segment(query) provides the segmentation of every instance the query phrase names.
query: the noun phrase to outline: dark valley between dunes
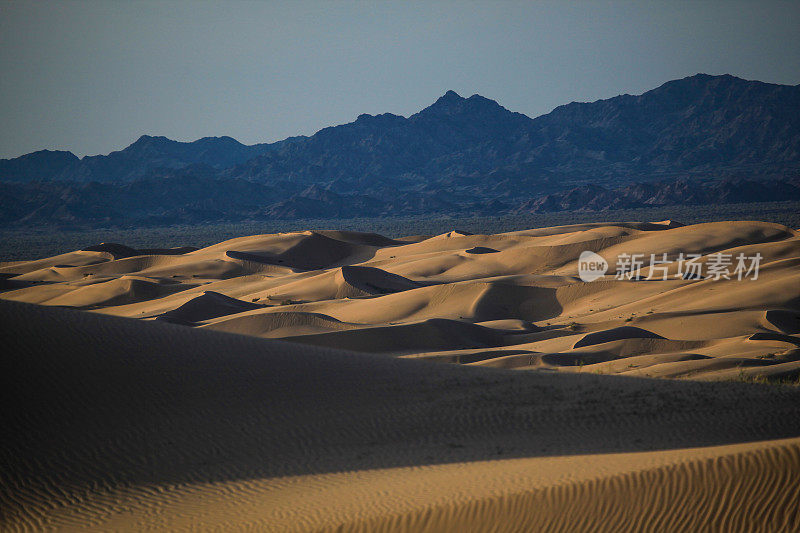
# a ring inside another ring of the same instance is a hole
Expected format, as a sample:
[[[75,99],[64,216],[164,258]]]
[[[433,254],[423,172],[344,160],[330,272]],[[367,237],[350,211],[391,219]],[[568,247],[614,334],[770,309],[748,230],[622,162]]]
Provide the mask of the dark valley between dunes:
[[[454,217],[624,209],[658,206],[787,201],[800,201],[800,86],[775,85],[733,77],[700,74],[668,83],[638,96],[624,95],[591,103],[569,103],[535,119],[507,110],[495,101],[476,95],[465,98],[450,90],[430,106],[407,118],[391,114],[361,115],[352,123],[326,128],[309,137],[293,137],[271,144],[244,145],[229,137],[207,137],[191,143],[144,135],[122,151],[80,158],[69,152],[42,151],[0,161],[0,222],[7,227],[67,226],[84,228],[184,224],[253,220],[332,219],[445,215]]]

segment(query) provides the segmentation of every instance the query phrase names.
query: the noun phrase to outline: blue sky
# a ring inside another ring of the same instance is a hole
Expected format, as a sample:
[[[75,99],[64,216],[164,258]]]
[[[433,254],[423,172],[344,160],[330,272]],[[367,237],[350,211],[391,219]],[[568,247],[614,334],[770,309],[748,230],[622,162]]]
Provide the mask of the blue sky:
[[[66,149],[82,156],[122,149],[143,134],[164,135],[177,140],[194,140],[203,136],[228,135],[248,144],[273,141],[297,134],[312,134],[323,127],[353,121],[358,114],[390,112],[407,116],[432,103],[449,88],[465,96],[477,93],[496,100],[506,107],[535,117],[569,101],[592,101],[625,93],[638,94],[669,80],[703,72],[794,85],[800,83],[800,1],[535,2],[293,2],[104,1],[0,2],[0,157],[12,157],[40,149]]]

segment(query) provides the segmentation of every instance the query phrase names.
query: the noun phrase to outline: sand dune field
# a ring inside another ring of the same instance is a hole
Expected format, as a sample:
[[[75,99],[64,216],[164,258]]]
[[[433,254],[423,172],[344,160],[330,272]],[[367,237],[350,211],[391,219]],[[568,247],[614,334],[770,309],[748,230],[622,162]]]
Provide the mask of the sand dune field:
[[[800,531],[800,232],[771,222],[721,222],[688,226],[666,221],[651,223],[586,224],[489,235],[449,234],[392,239],[368,233],[316,231],[236,238],[210,247],[142,250],[106,243],[50,258],[0,265],[0,314],[4,391],[0,521],[1,530],[538,531]],[[582,279],[584,252],[592,252],[608,265],[606,273],[589,282]],[[757,258],[759,272],[736,272],[737,257]],[[631,255],[643,260],[626,271],[623,262]],[[691,257],[695,272],[681,259]]]
[[[235,239],[202,249],[136,250],[109,243],[51,258],[0,268],[8,288],[0,299],[80,309],[147,320],[162,320],[194,327],[385,355],[508,368],[697,379],[790,379],[800,374],[800,233],[780,225],[754,222],[723,222],[684,226],[669,221],[658,223],[633,223],[556,227],[494,235],[468,235],[454,231],[443,235],[392,240],[378,235],[328,231],[265,235]],[[698,264],[707,269],[714,256],[730,258],[727,276],[679,277],[677,255],[699,254]],[[579,255],[588,249],[609,262],[608,274],[590,283],[577,277]],[[741,253],[746,257],[760,256],[758,278],[736,279],[734,259]],[[643,262],[630,279],[616,277],[618,257],[641,253]],[[664,253],[671,262],[650,266],[651,256],[662,261]]]

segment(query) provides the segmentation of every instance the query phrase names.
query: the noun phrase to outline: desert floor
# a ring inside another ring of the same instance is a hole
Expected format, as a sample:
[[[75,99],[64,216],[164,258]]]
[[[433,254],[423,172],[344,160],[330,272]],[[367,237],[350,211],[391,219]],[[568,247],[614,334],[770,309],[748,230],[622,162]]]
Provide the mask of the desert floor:
[[[42,260],[0,264],[0,315],[4,390],[0,525],[4,530],[73,529],[120,530],[154,529],[493,531],[559,530],[658,531],[719,530],[800,530],[800,232],[771,222],[720,222],[687,226],[667,221],[654,223],[584,224],[489,235],[448,234],[390,239],[374,234],[322,231],[242,237],[201,249],[138,250],[108,243]],[[595,252],[609,264],[608,274],[590,283],[578,277],[578,259],[583,251]],[[626,255],[642,254],[642,264],[623,280],[614,275]],[[739,256],[760,258],[759,271],[739,278],[734,269]],[[702,276],[684,276],[680,254],[698,254]],[[725,278],[711,274],[721,260],[731,261]]]

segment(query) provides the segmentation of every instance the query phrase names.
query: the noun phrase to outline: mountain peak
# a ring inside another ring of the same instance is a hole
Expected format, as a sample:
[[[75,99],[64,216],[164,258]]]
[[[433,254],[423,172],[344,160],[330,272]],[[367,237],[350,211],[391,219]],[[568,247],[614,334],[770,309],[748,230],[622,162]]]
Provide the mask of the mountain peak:
[[[444,95],[440,97],[430,106],[426,109],[448,109],[466,100],[458,94],[452,90],[448,90]]]
[[[743,87],[747,86],[754,87],[778,87],[778,85],[757,81],[744,79],[730,74],[715,75],[699,73],[694,75],[666,82],[660,86],[647,92],[659,91],[667,87],[674,90],[691,92],[692,88],[707,87]]]
[[[155,146],[164,146],[164,145],[176,142],[171,140],[164,136],[153,136],[144,134],[140,136],[135,142],[128,146],[125,150],[139,149],[139,148]]]
[[[459,95],[454,91],[449,90],[434,103],[411,117],[411,119],[438,117],[450,117],[461,116],[466,120],[480,116],[486,117],[491,116],[498,119],[514,116],[528,120],[529,118],[519,114],[510,112],[495,101],[476,94],[466,98]]]
[[[466,100],[453,90],[447,90],[444,95],[437,99],[437,101],[430,107],[439,106],[448,106],[455,105]]]
[[[166,136],[154,136],[143,134],[137,140],[134,144],[139,143],[144,143],[149,142],[169,140]]]
[[[438,115],[447,115],[459,111],[463,105],[467,100],[454,91],[452,90],[448,90],[431,105],[416,114],[419,115],[425,115],[429,114]]]
[[[245,146],[237,140],[229,136],[207,136],[193,141],[191,144],[198,146],[214,146],[218,147],[222,146],[233,147]]]

